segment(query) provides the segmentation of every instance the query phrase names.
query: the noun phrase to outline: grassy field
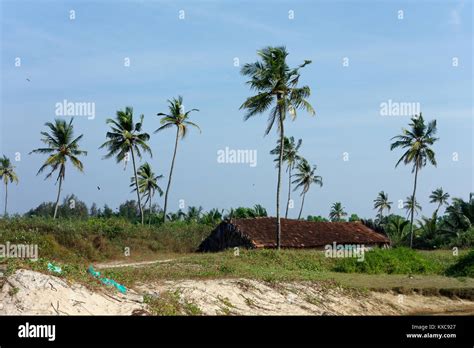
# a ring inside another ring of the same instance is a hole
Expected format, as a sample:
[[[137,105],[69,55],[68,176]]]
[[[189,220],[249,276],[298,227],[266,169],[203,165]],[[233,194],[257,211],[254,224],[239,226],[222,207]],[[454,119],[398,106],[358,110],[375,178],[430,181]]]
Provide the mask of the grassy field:
[[[202,239],[210,233],[212,226],[194,223],[177,222],[155,227],[138,226],[119,219],[92,219],[81,221],[52,221],[48,219],[13,219],[9,221],[0,220],[0,242],[7,241],[11,243],[38,244],[40,260],[34,262],[16,259],[0,260],[9,273],[21,267],[47,272],[47,264],[52,261],[63,269],[61,276],[93,286],[101,285],[87,273],[87,267],[93,263],[122,260],[129,262],[144,260],[171,260],[138,268],[122,267],[103,270],[103,275],[129,287],[139,283],[181,279],[238,278],[258,279],[267,282],[290,281],[321,281],[346,287],[383,290],[394,289],[401,292],[415,290],[427,293],[438,293],[446,291],[452,294],[466,291],[474,293],[473,251],[461,250],[458,256],[454,256],[451,250],[421,251],[399,248],[386,250],[378,249],[365,253],[365,261],[359,262],[354,258],[327,258],[322,251],[310,250],[241,250],[237,256],[230,250],[225,252],[200,254],[194,252]],[[130,256],[124,256],[124,248],[130,248]]]

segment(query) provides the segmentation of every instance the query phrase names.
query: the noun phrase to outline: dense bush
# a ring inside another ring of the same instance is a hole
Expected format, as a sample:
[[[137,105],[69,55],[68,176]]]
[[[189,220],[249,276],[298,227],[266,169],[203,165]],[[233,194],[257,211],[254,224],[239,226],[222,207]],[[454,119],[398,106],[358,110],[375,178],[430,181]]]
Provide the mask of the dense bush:
[[[126,247],[130,248],[131,253],[144,254],[158,251],[167,252],[191,252],[195,250],[202,240],[209,235],[213,227],[212,225],[192,222],[177,221],[158,226],[142,226],[138,224],[134,224],[123,218],[90,218],[85,220],[59,219],[43,218],[37,217],[35,218],[22,218],[0,219],[0,243],[7,242],[21,244],[38,244],[40,257],[55,259],[88,260],[93,261],[122,256]]]
[[[392,249],[375,249],[365,252],[364,261],[360,262],[355,258],[342,258],[337,260],[333,270],[338,272],[378,274],[382,273],[391,274],[438,274],[442,272],[442,264],[426,257],[422,254],[411,249],[405,248],[396,248]]]
[[[454,276],[459,277],[457,276],[468,277],[474,277],[474,250],[471,250],[469,253],[459,258],[457,262],[446,270],[446,275],[450,276]]]

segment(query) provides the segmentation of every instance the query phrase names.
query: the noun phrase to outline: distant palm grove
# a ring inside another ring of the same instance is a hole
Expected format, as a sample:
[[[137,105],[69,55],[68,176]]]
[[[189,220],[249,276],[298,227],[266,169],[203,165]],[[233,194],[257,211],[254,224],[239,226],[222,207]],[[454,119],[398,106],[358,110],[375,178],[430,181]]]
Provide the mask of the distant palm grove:
[[[45,130],[40,132],[42,146],[32,150],[30,154],[47,156],[36,175],[45,174],[45,179],[52,178],[56,186],[54,202],[45,202],[25,213],[25,218],[37,217],[59,219],[124,219],[153,228],[171,221],[180,221],[216,225],[224,219],[262,217],[267,215],[266,209],[260,205],[225,210],[216,208],[206,212],[200,207],[189,207],[185,210],[169,211],[169,195],[173,186],[180,183],[172,181],[175,164],[179,159],[178,150],[183,139],[194,131],[201,132],[199,125],[193,120],[199,116],[198,109],[184,110],[182,95],[168,100],[168,111],[156,113],[156,118],[146,118],[147,127],[159,123],[153,134],[172,129],[175,133],[172,158],[167,176],[153,171],[153,149],[148,145],[151,135],[144,129],[145,115],[136,115],[131,105],[117,111],[114,117],[105,120],[109,128],[100,147],[104,159],[113,159],[129,172],[123,179],[123,185],[128,185],[134,198],[123,203],[115,211],[107,205],[99,207],[94,203],[89,207],[73,194],[62,198],[61,193],[67,182],[66,172],[75,169],[81,172],[86,172],[81,159],[89,154],[80,147],[83,134],[77,134],[72,120],[57,119],[45,124]],[[406,216],[391,213],[394,207],[388,193],[382,190],[374,197],[373,206],[375,218],[363,219],[346,211],[342,202],[333,202],[328,218],[317,215],[309,215],[305,219],[309,221],[322,221],[363,223],[377,231],[388,236],[394,246],[406,246],[428,249],[454,247],[472,247],[474,243],[474,195],[453,198],[441,187],[434,187],[429,198],[435,209],[431,217],[420,216],[422,209],[417,199],[417,183],[423,179],[422,170],[427,165],[437,166],[434,147],[439,141],[436,120],[426,121],[421,113],[412,117],[408,126],[384,145],[392,151],[401,151],[396,167],[403,163],[411,167],[413,175],[413,186],[402,206],[397,207],[406,211]],[[257,52],[257,61],[244,65],[241,70],[253,94],[241,103],[245,122],[258,114],[266,114],[269,118],[263,134],[268,135],[274,129],[277,134],[274,148],[269,152],[274,158],[276,173],[275,203],[276,213],[275,239],[279,250],[281,243],[281,235],[285,233],[280,224],[281,217],[301,219],[306,197],[310,194],[317,195],[317,188],[323,186],[324,179],[318,174],[318,167],[303,157],[303,140],[285,133],[285,122],[296,120],[298,111],[303,111],[312,116],[316,113],[309,101],[311,90],[309,86],[300,86],[299,82],[302,71],[312,62],[308,60],[293,68],[287,65],[288,51],[283,47],[267,47]],[[8,219],[8,185],[21,183],[10,159],[4,156],[0,160],[0,177],[4,185],[4,217]],[[281,194],[282,183],[287,187],[287,196],[282,199]],[[163,197],[162,205],[157,202]]]

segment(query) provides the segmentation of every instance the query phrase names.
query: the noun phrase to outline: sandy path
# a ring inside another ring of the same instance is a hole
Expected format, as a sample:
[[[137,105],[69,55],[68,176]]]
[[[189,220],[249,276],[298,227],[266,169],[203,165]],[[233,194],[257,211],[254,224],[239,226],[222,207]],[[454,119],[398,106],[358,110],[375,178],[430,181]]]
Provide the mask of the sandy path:
[[[124,267],[142,267],[159,263],[166,263],[174,260],[176,259],[167,259],[163,260],[142,261],[138,262],[130,262],[132,263],[121,261],[114,261],[103,263],[99,263],[94,265],[95,269],[108,269]]]

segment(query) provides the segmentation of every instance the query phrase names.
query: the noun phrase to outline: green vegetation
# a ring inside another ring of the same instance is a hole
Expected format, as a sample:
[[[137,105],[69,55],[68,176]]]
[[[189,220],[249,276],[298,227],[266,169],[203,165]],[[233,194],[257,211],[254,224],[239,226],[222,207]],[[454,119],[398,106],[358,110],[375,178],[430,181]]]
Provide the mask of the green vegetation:
[[[430,256],[424,255],[413,250],[405,248],[396,248],[388,250],[376,249],[365,253],[365,261],[359,262],[354,258],[344,258],[339,260],[334,268],[335,271],[349,273],[356,272],[356,273],[379,274],[443,274],[446,268],[446,260],[441,261]],[[454,260],[454,257],[450,258]]]
[[[335,202],[331,207],[329,217],[332,222],[336,222],[345,221],[343,218],[345,217],[343,216],[347,216],[347,212],[343,209],[346,209],[343,207],[341,202]]]
[[[152,199],[156,191],[161,196],[163,195],[163,191],[158,185],[158,180],[164,176],[162,175],[155,175],[149,163],[145,162],[144,164],[140,166],[137,173],[138,177],[138,187],[141,193],[146,199],[144,203],[144,207],[149,204],[149,224],[150,226],[153,213]],[[131,187],[135,186],[134,177],[131,177]],[[133,191],[137,190],[136,186]]]
[[[152,315],[165,316],[188,315],[196,316],[197,315],[201,315],[202,311],[193,303],[181,297],[180,291],[169,292],[171,291],[161,292],[159,297],[156,297],[148,295],[144,297],[144,302],[148,305],[148,309]]]
[[[295,179],[292,183],[296,185],[294,190],[299,189],[297,188],[302,188],[301,197],[302,195],[302,201],[298,217],[300,220],[304,204],[305,197],[310,188],[312,184],[318,184],[321,188],[323,184],[322,177],[314,174],[317,168],[317,165],[312,166],[308,163],[306,159],[302,159],[298,164],[297,168],[298,172],[294,175]]]
[[[7,214],[8,192],[8,183],[14,183],[12,182],[18,183],[18,177],[14,170],[15,168],[11,163],[10,159],[8,158],[4,155],[3,158],[0,158],[0,180],[3,180],[3,182],[5,186],[5,196],[4,215],[6,218]]]
[[[469,253],[459,258],[457,262],[451,266],[445,271],[448,276],[465,277],[470,277],[474,278],[474,250],[471,250]]]
[[[152,157],[152,152],[147,142],[150,138],[149,133],[141,133],[143,125],[144,114],[141,114],[139,122],[134,123],[132,107],[126,107],[124,111],[120,110],[116,112],[116,119],[109,118],[105,122],[111,126],[111,130],[105,134],[108,140],[101,145],[100,148],[106,148],[108,151],[104,158],[108,158],[115,157],[117,163],[124,161],[125,166],[129,160],[129,153],[131,154],[133,167],[133,171],[138,202],[142,226],[144,222],[144,216],[139,187],[138,180],[135,155],[141,159],[141,151],[147,152]]]
[[[131,255],[154,256],[157,252],[176,253],[194,252],[199,244],[212,230],[213,226],[192,222],[176,221],[169,224],[149,227],[134,224],[122,218],[90,218],[86,220],[66,219],[56,220],[41,218],[13,218],[0,220],[0,240],[20,244],[38,244],[39,252],[41,258],[66,262],[86,262],[124,258],[124,248],[129,247]]]
[[[53,218],[56,218],[58,209],[62,184],[65,178],[66,168],[66,164],[69,159],[74,167],[83,173],[83,165],[77,156],[83,155],[87,155],[87,151],[84,151],[79,148],[79,141],[83,138],[83,134],[74,139],[73,117],[68,123],[61,119],[56,119],[54,123],[48,122],[44,124],[50,129],[50,133],[46,132],[40,132],[43,137],[41,141],[48,147],[42,148],[38,148],[29,153],[49,154],[47,159],[38,171],[37,175],[41,173],[49,167],[51,171],[46,175],[46,179],[50,178],[55,171],[59,171],[56,182],[59,182],[58,189]]]

